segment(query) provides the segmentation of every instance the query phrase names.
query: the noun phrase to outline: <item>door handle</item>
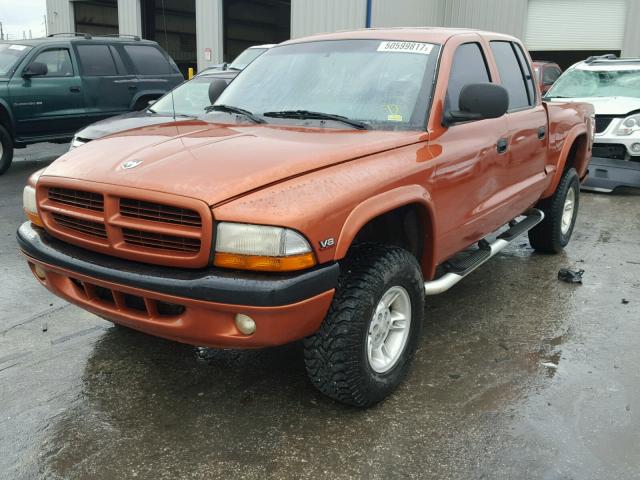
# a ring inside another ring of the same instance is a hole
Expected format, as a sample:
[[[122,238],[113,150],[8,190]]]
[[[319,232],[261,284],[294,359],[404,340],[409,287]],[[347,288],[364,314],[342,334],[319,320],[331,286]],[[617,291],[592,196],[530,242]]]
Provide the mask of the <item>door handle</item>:
[[[538,140],[539,138],[541,140],[545,138],[546,134],[546,127],[544,126],[538,128]]]
[[[69,91],[73,93],[79,93],[81,90],[79,86],[71,86],[70,88],[69,86]]]
[[[500,139],[499,139],[496,145],[498,154],[499,153],[503,153],[507,151],[508,147],[508,139],[506,138],[502,138]]]

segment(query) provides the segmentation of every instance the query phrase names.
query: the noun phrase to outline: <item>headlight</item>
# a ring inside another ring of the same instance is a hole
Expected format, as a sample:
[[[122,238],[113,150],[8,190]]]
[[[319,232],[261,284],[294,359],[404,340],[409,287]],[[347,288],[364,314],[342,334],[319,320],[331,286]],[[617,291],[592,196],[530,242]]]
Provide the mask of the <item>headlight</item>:
[[[308,242],[301,234],[289,229],[278,227],[222,222],[217,225],[214,265],[221,267],[250,270],[271,271],[293,271],[311,267],[315,265],[315,258]]]
[[[74,136],[70,145],[69,151],[70,150],[71,150],[81,146],[87,143],[87,141],[76,136]]]
[[[616,131],[616,134],[622,136],[627,136],[640,131],[640,114],[637,114],[626,117]]]
[[[36,191],[34,187],[28,185],[24,187],[23,194],[23,208],[28,219],[34,224],[42,227],[43,225],[42,221],[39,216],[37,208],[36,195]]]

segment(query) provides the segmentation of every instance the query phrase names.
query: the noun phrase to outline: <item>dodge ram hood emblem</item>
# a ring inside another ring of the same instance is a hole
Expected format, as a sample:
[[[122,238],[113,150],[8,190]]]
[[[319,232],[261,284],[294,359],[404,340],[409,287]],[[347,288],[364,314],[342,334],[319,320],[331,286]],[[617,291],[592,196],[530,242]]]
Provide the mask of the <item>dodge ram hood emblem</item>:
[[[130,169],[134,168],[143,163],[143,161],[141,160],[132,160],[130,161],[124,162],[122,165],[122,169]]]

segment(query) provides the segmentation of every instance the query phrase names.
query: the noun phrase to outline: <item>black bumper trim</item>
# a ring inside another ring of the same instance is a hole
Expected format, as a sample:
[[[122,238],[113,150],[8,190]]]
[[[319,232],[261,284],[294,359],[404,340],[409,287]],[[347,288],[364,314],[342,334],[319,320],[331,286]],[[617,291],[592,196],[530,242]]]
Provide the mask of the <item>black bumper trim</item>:
[[[193,270],[157,266],[133,262],[96,253],[65,243],[50,236],[43,230],[26,221],[17,231],[17,242],[26,255],[46,264],[97,279],[122,285],[180,297],[226,304],[253,306],[282,306],[299,302],[335,288],[339,273],[339,265],[335,263],[292,274],[265,274],[234,271],[212,268]]]

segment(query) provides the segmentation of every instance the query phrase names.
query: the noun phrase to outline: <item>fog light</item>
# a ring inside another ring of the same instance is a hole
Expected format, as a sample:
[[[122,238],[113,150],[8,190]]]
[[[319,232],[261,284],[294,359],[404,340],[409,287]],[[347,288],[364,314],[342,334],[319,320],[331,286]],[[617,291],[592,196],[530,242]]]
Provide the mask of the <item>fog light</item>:
[[[46,280],[46,274],[43,268],[38,265],[35,265],[34,263],[34,272],[37,277],[41,280],[43,281]]]
[[[634,143],[630,146],[630,150],[634,153],[640,153],[640,143]]]
[[[235,317],[236,326],[240,332],[246,335],[250,335],[254,333],[256,329],[256,325],[254,320],[248,316],[243,314],[237,314]]]

